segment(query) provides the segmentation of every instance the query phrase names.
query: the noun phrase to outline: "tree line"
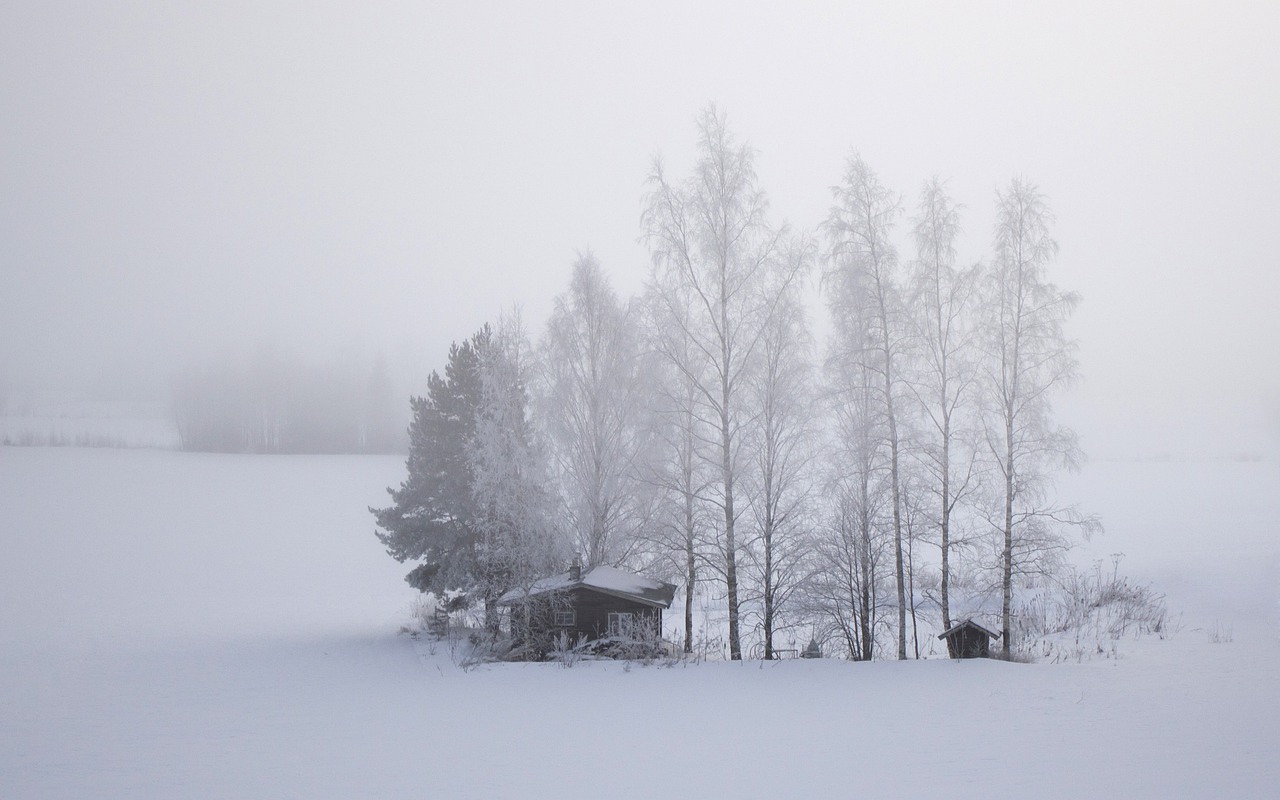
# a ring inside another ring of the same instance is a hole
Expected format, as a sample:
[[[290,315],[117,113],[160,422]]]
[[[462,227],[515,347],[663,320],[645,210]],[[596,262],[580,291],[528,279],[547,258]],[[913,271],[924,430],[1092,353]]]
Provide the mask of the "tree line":
[[[379,357],[370,364],[339,362],[314,364],[264,351],[251,358],[218,358],[176,374],[171,383],[171,409],[181,449],[189,451],[247,453],[390,453],[403,449],[403,411],[385,359]]]
[[[416,588],[493,608],[501,593],[564,567],[570,557],[657,573],[685,587],[684,650],[693,649],[695,586],[705,586],[726,608],[728,655],[739,660],[746,640],[772,659],[780,631],[804,628],[856,658],[920,656],[920,631],[948,628],[963,615],[986,610],[1000,619],[1005,654],[1014,638],[1014,594],[1022,585],[1055,571],[1074,527],[1090,533],[1097,521],[1052,499],[1052,476],[1081,459],[1076,437],[1052,418],[1052,398],[1078,376],[1075,346],[1063,329],[1079,299],[1048,280],[1057,249],[1048,202],[1035,185],[1017,178],[998,192],[991,253],[984,262],[961,263],[956,252],[963,211],[940,178],[927,180],[911,207],[856,154],[850,155],[826,219],[814,235],[773,223],[755,171],[756,152],[733,137],[722,114],[711,106],[698,117],[698,158],[690,175],[672,176],[659,158],[648,176],[641,226],[653,263],[642,296],[620,299],[594,256],[583,253],[536,342],[513,314],[452,347],[444,369],[412,403],[407,479],[376,514],[378,537],[394,558],[415,564],[407,579]],[[816,277],[831,316],[829,341],[815,343],[802,294]]]

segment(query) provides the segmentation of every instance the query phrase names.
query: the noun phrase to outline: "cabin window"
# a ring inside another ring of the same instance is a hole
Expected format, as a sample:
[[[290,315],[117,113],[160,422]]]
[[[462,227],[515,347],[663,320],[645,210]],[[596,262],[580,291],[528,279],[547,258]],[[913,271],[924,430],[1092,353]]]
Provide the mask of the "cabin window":
[[[632,628],[633,616],[631,613],[621,612],[609,612],[608,617],[608,633],[612,636],[617,636],[629,633]]]
[[[554,611],[554,623],[556,626],[569,627],[575,625],[575,611],[571,610],[565,611]]]

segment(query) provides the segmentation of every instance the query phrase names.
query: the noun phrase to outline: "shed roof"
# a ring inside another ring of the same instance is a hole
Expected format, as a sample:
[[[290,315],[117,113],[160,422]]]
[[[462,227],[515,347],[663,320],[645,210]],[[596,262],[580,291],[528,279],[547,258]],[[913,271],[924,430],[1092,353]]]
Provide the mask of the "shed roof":
[[[990,630],[970,619],[966,619],[954,625],[949,629],[938,635],[937,639],[943,639],[967,627],[981,632],[994,639],[1000,638],[1001,634]]]
[[[499,604],[510,605],[531,597],[551,592],[587,589],[656,607],[667,608],[671,606],[676,589],[674,585],[652,579],[609,566],[598,566],[581,574],[580,580],[572,580],[569,572],[538,580],[527,589],[512,589],[499,599]]]

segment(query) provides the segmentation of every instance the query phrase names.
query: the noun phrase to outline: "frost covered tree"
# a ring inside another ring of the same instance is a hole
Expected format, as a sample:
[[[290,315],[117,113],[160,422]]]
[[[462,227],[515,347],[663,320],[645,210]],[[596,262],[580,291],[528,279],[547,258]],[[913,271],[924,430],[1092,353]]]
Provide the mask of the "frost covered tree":
[[[1010,651],[1012,604],[1016,578],[1044,570],[1066,545],[1061,532],[1062,524],[1080,525],[1087,534],[1098,526],[1095,518],[1082,516],[1075,508],[1052,505],[1047,495],[1053,471],[1063,467],[1075,467],[1082,457],[1075,434],[1052,420],[1052,395],[1076,379],[1075,343],[1065,335],[1064,324],[1079,303],[1079,295],[1061,290],[1048,280],[1047,270],[1059,248],[1049,231],[1053,218],[1044,197],[1034,185],[1015,178],[997,197],[997,218],[994,234],[994,261],[985,281],[983,342],[985,351],[983,386],[986,396],[985,439],[1001,481],[993,521],[999,536],[999,570],[1002,600],[1002,647],[1006,657]]]
[[[426,396],[411,398],[412,417],[409,429],[409,450],[406,462],[407,477],[398,489],[387,489],[394,503],[382,509],[370,508],[377,521],[377,537],[397,561],[418,561],[405,580],[423,593],[471,589],[474,581],[476,549],[480,533],[473,487],[473,467],[470,451],[483,394],[480,367],[481,353],[489,347],[492,335],[488,325],[467,340],[451,346],[443,378],[437,371],[429,377]]]
[[[475,595],[484,603],[487,626],[496,628],[496,602],[504,592],[516,586],[526,586],[565,564],[569,555],[553,519],[552,499],[547,491],[547,474],[543,453],[528,413],[528,386],[531,361],[529,346],[517,314],[504,315],[488,340],[477,351],[477,373],[479,380],[479,402],[475,410],[475,425],[467,453],[472,479],[471,491],[477,534]]]
[[[539,351],[538,367],[541,419],[547,434],[558,485],[564,523],[587,567],[621,564],[632,552],[650,513],[650,492],[641,477],[649,439],[646,418],[646,392],[649,387],[640,350],[639,314],[630,303],[620,302],[596,259],[589,254],[578,257],[567,292],[557,297]]]
[[[756,417],[751,444],[751,472],[754,485],[750,498],[757,533],[748,548],[757,574],[764,659],[774,658],[774,635],[779,619],[799,585],[807,545],[804,536],[811,497],[810,474],[816,431],[811,372],[811,345],[798,282],[793,281],[779,292],[778,302],[759,343],[760,362],[750,389]]]
[[[836,632],[853,660],[870,660],[874,654],[884,586],[891,577],[886,565],[893,548],[892,530],[886,511],[889,505],[888,469],[883,444],[883,415],[879,404],[877,372],[855,358],[830,359],[827,369],[839,375],[832,379],[831,401],[835,428],[826,465],[829,471],[823,494],[831,498],[824,524],[818,528],[813,547],[812,570],[803,588],[809,612]],[[847,356],[869,351],[857,349]]]
[[[887,586],[892,584],[891,559],[893,543],[885,417],[873,314],[864,307],[871,299],[854,274],[843,276],[853,283],[839,281],[828,297],[833,317],[840,320],[829,340],[825,371],[825,396],[831,428],[823,462],[824,519],[815,536],[812,570],[804,589],[809,610],[844,642],[850,658],[869,661],[874,655]]]
[[[910,383],[921,421],[916,452],[928,478],[926,493],[932,497],[932,523],[936,527],[940,552],[940,604],[943,629],[951,628],[950,603],[954,525],[957,509],[977,485],[976,396],[977,339],[976,306],[979,272],[977,267],[957,268],[955,243],[960,231],[960,208],[948,195],[942,181],[935,177],[925,183],[911,228],[917,255],[911,266],[910,307],[917,355]]]
[[[668,554],[673,563],[673,572],[680,575],[685,589],[683,651],[689,654],[693,649],[695,588],[699,579],[699,567],[708,549],[708,530],[715,526],[704,497],[712,482],[710,460],[704,456],[713,441],[712,431],[699,415],[698,375],[705,366],[689,339],[664,323],[674,297],[661,298],[652,286],[646,298],[646,337],[654,351],[669,354],[665,363],[659,363],[654,370],[653,417],[654,447],[648,465],[648,481],[659,493],[651,539],[659,553]]]
[[[723,570],[727,596],[730,657],[741,659],[740,608],[738,562],[740,545],[736,526],[742,510],[738,496],[744,428],[751,423],[745,394],[760,342],[777,301],[776,290],[795,280],[803,264],[785,226],[776,228],[767,222],[768,201],[757,185],[754,150],[736,142],[727,127],[724,115],[709,106],[699,117],[698,159],[692,176],[673,184],[659,159],[647,179],[650,188],[642,218],[645,237],[654,258],[653,290],[663,312],[661,323],[689,341],[699,368],[682,362],[681,350],[659,350],[670,366],[685,374],[697,391],[698,416],[714,434],[707,454],[714,459],[718,474],[715,490],[708,495],[722,513],[719,567]]]
[[[516,317],[504,317],[495,330],[487,325],[469,339],[451,347],[444,375],[431,374],[426,397],[413,397],[406,479],[398,489],[389,489],[393,505],[369,510],[376,516],[378,538],[396,560],[419,562],[405,579],[422,592],[463,592],[467,599],[484,603],[489,624],[493,624],[496,599],[509,588],[544,575],[563,564],[568,556],[554,525],[545,467],[528,410],[527,386],[530,364],[527,344]]]
[[[836,201],[824,225],[827,242],[827,279],[832,284],[831,309],[838,349],[847,351],[854,348],[868,348],[875,357],[858,358],[859,363],[878,374],[877,389],[883,414],[883,430],[889,457],[890,496],[898,609],[898,658],[906,659],[907,582],[904,561],[901,497],[903,441],[900,406],[910,329],[906,317],[896,248],[889,235],[902,209],[898,195],[882,185],[870,167],[855,153],[848,160],[842,185],[831,188]],[[842,358],[856,357],[844,352]]]

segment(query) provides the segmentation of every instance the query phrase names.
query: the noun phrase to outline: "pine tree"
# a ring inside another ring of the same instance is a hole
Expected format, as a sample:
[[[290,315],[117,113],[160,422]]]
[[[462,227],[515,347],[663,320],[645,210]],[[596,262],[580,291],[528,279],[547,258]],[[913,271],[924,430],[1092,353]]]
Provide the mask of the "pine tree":
[[[377,537],[399,562],[418,561],[417,566],[406,575],[406,581],[422,592],[469,589],[474,581],[476,550],[479,539],[476,504],[473,495],[473,468],[467,452],[475,433],[477,411],[482,399],[480,356],[491,336],[488,325],[466,341],[451,346],[444,377],[432,372],[426,397],[411,397],[412,419],[409,430],[409,453],[406,463],[408,476],[398,489],[388,489],[394,504],[382,509],[369,508],[377,520]]]

